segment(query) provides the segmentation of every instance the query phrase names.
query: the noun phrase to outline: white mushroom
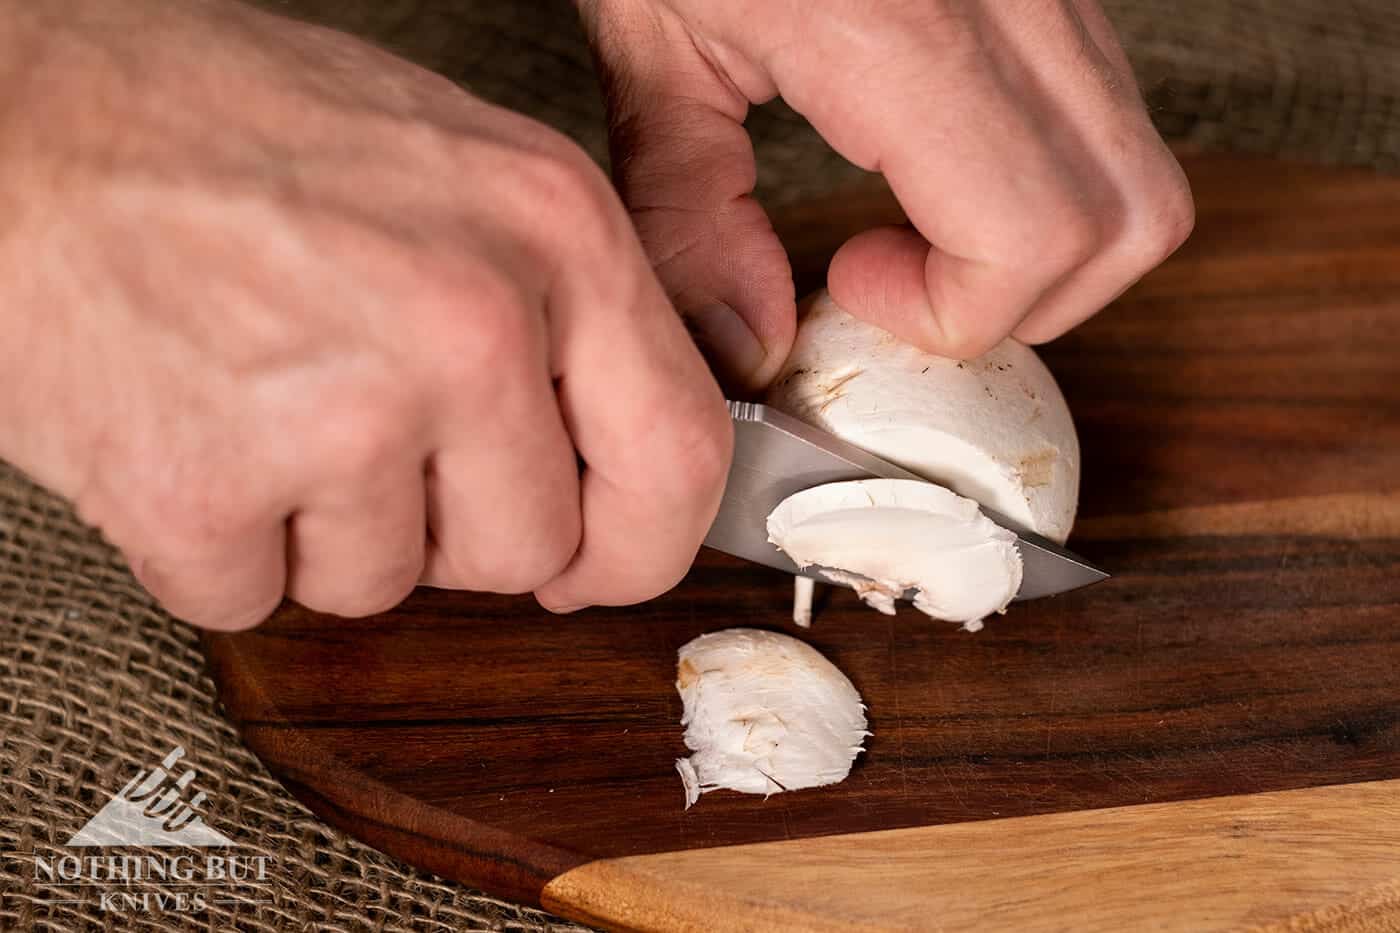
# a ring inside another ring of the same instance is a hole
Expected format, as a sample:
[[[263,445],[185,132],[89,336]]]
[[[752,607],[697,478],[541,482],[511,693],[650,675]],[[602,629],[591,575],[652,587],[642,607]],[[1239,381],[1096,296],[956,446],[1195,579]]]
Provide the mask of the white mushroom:
[[[1001,514],[1025,528],[1062,543],[1068,536],[1078,504],[1079,449],[1071,414],[1051,374],[1031,349],[1009,338],[982,357],[962,362],[928,354],[845,312],[823,290],[808,299],[792,353],[765,400],[769,404]],[[897,536],[882,545],[872,538],[874,550],[893,550]],[[811,609],[799,596],[794,618]],[[930,567],[921,575],[927,583],[936,568]],[[852,566],[835,563],[830,569],[850,570]]]
[[[826,484],[801,491],[783,500],[767,519],[768,537],[802,568],[816,565],[827,579],[853,587],[868,605],[893,616],[895,600],[908,590],[915,590],[914,607],[934,617],[962,623],[976,631],[985,615],[1003,611],[1020,587],[1023,565],[1012,534],[981,514],[977,504],[940,486],[911,480],[877,479]]]
[[[862,700],[847,677],[811,646],[779,632],[737,628],[701,635],[679,649],[676,686],[683,703],[684,742],[694,754],[675,763],[685,789],[687,809],[702,793],[721,788],[764,795],[839,782],[846,777],[868,731]]]

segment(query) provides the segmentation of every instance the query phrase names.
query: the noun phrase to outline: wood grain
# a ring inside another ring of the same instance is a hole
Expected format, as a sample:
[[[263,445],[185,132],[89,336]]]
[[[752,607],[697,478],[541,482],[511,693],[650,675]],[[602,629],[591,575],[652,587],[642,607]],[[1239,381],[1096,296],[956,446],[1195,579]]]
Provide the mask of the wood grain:
[[[869,705],[873,735],[851,778],[837,786],[761,799],[715,792],[686,812],[671,759],[683,754],[673,682],[675,649],[697,634],[735,624],[786,629],[790,590],[781,574],[705,551],[677,590],[644,606],[549,617],[529,599],[420,590],[397,610],[367,621],[328,618],[289,605],[260,630],[206,639],[211,671],[247,743],[294,792],[325,818],[417,864],[511,897],[536,900],[550,879],[591,861],[708,848],[952,824],[1400,778],[1400,206],[1400,179],[1216,158],[1186,160],[1199,201],[1198,233],[1182,252],[1098,318],[1044,350],[1076,414],[1086,464],[1080,521],[1071,545],[1116,575],[1088,590],[1013,607],[976,636],[905,613],[892,620],[867,611],[846,591],[826,593],[808,639],[849,674]],[[898,214],[886,191],[865,189],[775,218],[805,276],[851,231]]]
[[[610,927],[714,933],[745,930],[915,930],[1120,931],[1124,930],[1205,931],[1273,927],[1390,930],[1400,929],[1400,780],[1324,788],[660,854],[588,863],[554,880],[544,890],[544,906]]]

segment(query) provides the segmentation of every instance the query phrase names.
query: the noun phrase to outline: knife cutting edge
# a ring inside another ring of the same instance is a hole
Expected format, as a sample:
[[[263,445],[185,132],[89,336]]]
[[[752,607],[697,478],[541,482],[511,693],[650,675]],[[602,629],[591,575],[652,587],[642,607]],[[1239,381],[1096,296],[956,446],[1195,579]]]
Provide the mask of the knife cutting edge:
[[[797,419],[760,403],[729,401],[735,434],[734,456],[720,510],[704,542],[709,547],[790,573],[825,581],[818,567],[799,568],[768,539],[766,518],[782,500],[799,491],[826,483],[877,478],[929,481]],[[993,522],[1015,534],[1023,565],[1022,583],[1015,597],[1016,601],[1058,594],[1106,579],[1110,574],[1052,541],[1024,529],[998,513],[981,506],[981,511]]]

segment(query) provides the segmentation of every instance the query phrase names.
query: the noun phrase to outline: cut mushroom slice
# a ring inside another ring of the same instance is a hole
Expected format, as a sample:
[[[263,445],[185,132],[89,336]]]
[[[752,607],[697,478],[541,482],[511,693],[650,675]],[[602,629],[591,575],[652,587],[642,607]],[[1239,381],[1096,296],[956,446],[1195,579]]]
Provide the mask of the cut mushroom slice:
[[[763,795],[836,783],[846,778],[868,732],[863,701],[847,677],[820,653],[799,640],[777,632],[737,628],[701,635],[680,648],[676,685],[683,704],[684,743],[694,754],[675,763],[684,787],[687,810],[703,793],[722,788]]]
[[[796,493],[782,501],[767,518],[768,538],[802,568],[816,566],[825,579],[852,587],[867,604],[888,615],[895,613],[895,601],[912,589],[915,608],[935,618],[962,623],[970,631],[978,630],[985,615],[1003,611],[1020,588],[1023,565],[1014,534],[984,516],[976,503],[932,483],[894,479],[873,479],[825,484]]]

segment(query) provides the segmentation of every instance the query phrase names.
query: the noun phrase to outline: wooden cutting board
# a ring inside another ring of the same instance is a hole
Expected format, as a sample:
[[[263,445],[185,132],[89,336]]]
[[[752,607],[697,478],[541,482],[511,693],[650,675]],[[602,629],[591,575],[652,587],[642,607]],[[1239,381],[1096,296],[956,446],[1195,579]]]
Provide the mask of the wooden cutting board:
[[[351,622],[288,607],[255,632],[206,639],[211,671],[246,742],[297,796],[328,821],[415,864],[499,894],[602,925],[671,930],[814,928],[1218,929],[1292,922],[1293,928],[1400,929],[1400,179],[1239,159],[1187,157],[1199,205],[1198,231],[1183,251],[1099,317],[1044,350],[1078,420],[1084,459],[1082,512],[1071,546],[1116,574],[1107,584],[1048,600],[1016,605],[973,635],[906,611],[891,620],[866,609],[847,591],[827,591],[807,638],[850,676],[869,704],[872,735],[850,778],[838,786],[761,798],[716,791],[685,812],[673,760],[684,754],[674,682],[675,649],[699,633],[737,625],[789,630],[790,582],[780,574],[705,551],[682,586],[648,605],[552,618],[527,598],[421,591],[393,613]],[[803,285],[819,282],[825,258],[849,232],[898,215],[887,193],[875,186],[777,217]]]

